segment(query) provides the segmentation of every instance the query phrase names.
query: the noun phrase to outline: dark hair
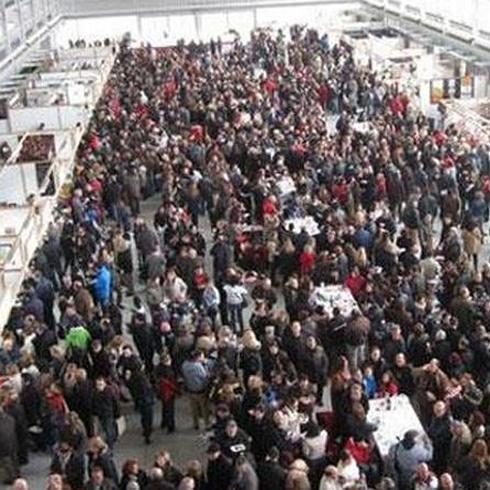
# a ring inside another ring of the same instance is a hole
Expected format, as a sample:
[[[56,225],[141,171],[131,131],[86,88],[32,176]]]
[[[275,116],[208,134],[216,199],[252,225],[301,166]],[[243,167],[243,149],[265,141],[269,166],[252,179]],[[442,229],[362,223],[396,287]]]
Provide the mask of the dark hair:
[[[415,445],[415,439],[417,435],[417,431],[411,430],[410,430],[405,433],[401,443],[404,449],[409,450]]]
[[[129,459],[125,461],[123,465],[122,470],[123,475],[128,475],[132,473],[133,469],[134,466],[138,464],[138,461],[135,459]]]
[[[339,454],[339,459],[340,461],[344,461],[350,458],[351,457],[351,453],[346,449],[342,449]]]
[[[203,352],[199,350],[195,350],[191,352],[190,357],[191,360],[195,360],[199,358],[202,353]]]
[[[319,425],[312,421],[308,422],[308,423],[306,427],[306,436],[311,438],[313,437],[317,437],[320,433],[320,429]]]
[[[219,444],[215,442],[211,442],[206,452],[208,453],[206,454],[213,454],[219,452],[220,452],[221,448]]]

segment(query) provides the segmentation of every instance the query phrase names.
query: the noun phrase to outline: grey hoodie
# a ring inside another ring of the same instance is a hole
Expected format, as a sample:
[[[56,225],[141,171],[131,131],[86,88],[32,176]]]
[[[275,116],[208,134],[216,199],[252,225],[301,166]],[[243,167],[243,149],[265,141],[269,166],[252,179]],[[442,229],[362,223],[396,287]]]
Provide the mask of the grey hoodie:
[[[401,481],[407,482],[411,480],[415,473],[418,465],[423,462],[427,462],[431,460],[433,455],[433,449],[429,444],[425,445],[421,442],[417,442],[409,449],[405,448],[401,442],[393,446],[390,451],[390,455]]]

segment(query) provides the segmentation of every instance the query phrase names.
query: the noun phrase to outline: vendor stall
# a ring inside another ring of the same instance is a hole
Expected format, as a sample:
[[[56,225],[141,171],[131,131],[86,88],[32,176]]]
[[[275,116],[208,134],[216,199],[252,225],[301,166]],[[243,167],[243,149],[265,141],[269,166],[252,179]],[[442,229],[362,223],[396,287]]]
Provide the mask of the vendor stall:
[[[358,305],[349,289],[339,285],[330,285],[326,286],[316,287],[310,297],[310,303],[314,306],[322,306],[326,312],[332,315],[334,307],[338,307],[343,316],[350,316],[353,310],[358,309]]]
[[[312,216],[308,216],[301,218],[296,218],[290,219],[285,221],[285,227],[288,231],[292,225],[292,229],[295,234],[299,234],[303,229],[307,232],[309,236],[315,236],[320,233],[320,229],[318,224]]]
[[[406,432],[410,430],[415,430],[421,435],[425,435],[425,432],[420,421],[411,404],[409,398],[402,394],[397,396],[386,398],[374,399],[369,401],[369,410],[367,416],[368,422],[375,425],[377,429],[373,434],[377,446],[381,456],[386,459],[391,448],[401,440]]]
[[[296,190],[296,186],[293,180],[290,176],[285,176],[276,182],[275,186],[280,199],[283,204]]]

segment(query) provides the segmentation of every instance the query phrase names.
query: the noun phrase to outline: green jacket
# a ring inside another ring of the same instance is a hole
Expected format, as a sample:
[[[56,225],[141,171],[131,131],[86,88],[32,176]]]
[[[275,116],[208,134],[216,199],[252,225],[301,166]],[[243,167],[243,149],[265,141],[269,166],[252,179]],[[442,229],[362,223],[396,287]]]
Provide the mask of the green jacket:
[[[78,326],[70,329],[65,339],[68,347],[75,348],[83,350],[87,350],[91,341],[91,336],[87,329],[82,326]]]

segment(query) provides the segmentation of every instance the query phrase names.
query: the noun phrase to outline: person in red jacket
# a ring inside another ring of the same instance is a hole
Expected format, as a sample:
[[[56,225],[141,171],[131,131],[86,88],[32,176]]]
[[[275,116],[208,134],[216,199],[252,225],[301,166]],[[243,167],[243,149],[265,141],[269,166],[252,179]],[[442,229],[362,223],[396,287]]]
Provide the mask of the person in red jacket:
[[[385,175],[381,172],[379,172],[376,177],[376,200],[379,201],[386,199],[387,195],[387,183]]]
[[[310,245],[306,245],[303,251],[300,256],[300,266],[302,275],[308,275],[312,272],[314,264],[316,259],[316,255],[312,246]]]
[[[58,429],[60,429],[64,423],[64,419],[69,410],[68,406],[65,400],[62,390],[56,383],[53,383],[47,387],[44,392],[44,398],[47,406]]]
[[[178,90],[178,86],[176,81],[173,77],[165,83],[163,89],[164,97],[166,102],[170,102],[175,96],[176,95]]]
[[[318,90],[318,95],[319,101],[322,107],[322,108],[326,109],[330,96],[330,92],[329,87],[325,84],[321,84]]]
[[[263,85],[264,90],[268,93],[269,96],[273,96],[276,91],[277,91],[278,87],[277,83],[274,79],[269,78],[267,79],[266,79]]]
[[[114,119],[119,120],[121,116],[122,111],[122,107],[120,101],[118,97],[114,97],[108,105],[109,105],[109,109],[111,114]]]
[[[335,199],[342,205],[346,204],[349,198],[349,186],[342,177],[332,186],[332,194]]]
[[[162,410],[161,429],[167,429],[168,433],[171,433],[175,431],[175,401],[178,390],[178,386],[175,371],[172,365],[172,357],[165,352],[161,357],[160,362],[155,371],[155,376],[157,380],[157,386],[158,392],[162,405]]]
[[[193,290],[192,292],[194,300],[198,306],[201,304],[203,292],[209,280],[209,278],[204,269],[200,264],[194,271],[194,277]]]
[[[401,96],[398,96],[394,97],[390,100],[389,105],[391,111],[395,116],[399,116],[403,114],[404,110],[404,106],[400,97]]]
[[[345,286],[350,290],[355,297],[359,295],[364,289],[367,283],[367,281],[360,273],[357,267],[355,267],[352,272],[347,278],[345,282]]]
[[[433,140],[436,144],[436,145],[441,146],[445,143],[447,139],[447,135],[442,131],[439,130],[435,130],[432,136]]]
[[[204,130],[202,126],[197,124],[191,127],[189,139],[194,142],[202,142],[204,138]]]
[[[372,456],[372,449],[368,442],[362,440],[358,440],[358,438],[350,437],[347,441],[344,449],[348,450],[359,465],[367,465],[371,462]]]
[[[93,133],[92,133],[90,137],[90,141],[89,145],[92,150],[95,151],[99,149],[101,145],[100,139],[99,138],[97,134]]]
[[[397,395],[399,392],[399,387],[393,379],[393,375],[389,371],[385,371],[382,375],[379,386],[378,385],[377,396],[378,398],[389,397]]]
[[[279,213],[279,208],[276,196],[271,195],[264,199],[262,206],[262,210],[264,222],[267,222],[275,220]]]

